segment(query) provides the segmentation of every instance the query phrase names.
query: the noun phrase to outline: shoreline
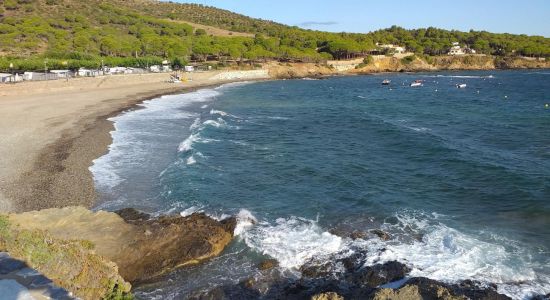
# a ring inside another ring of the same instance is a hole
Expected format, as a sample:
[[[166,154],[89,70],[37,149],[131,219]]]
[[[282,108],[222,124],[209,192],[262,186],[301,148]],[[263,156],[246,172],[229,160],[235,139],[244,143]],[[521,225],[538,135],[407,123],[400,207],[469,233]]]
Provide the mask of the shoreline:
[[[180,84],[167,83],[169,73],[141,75],[119,75],[104,77],[74,79],[66,82],[61,80],[53,82],[31,82],[9,86],[0,91],[0,138],[6,137],[6,143],[0,147],[0,212],[19,212],[78,205],[89,208],[93,206],[97,198],[92,175],[89,170],[93,160],[105,154],[112,142],[110,133],[113,129],[113,123],[107,120],[145,101],[165,95],[193,92],[200,88],[205,88],[235,82],[251,80],[270,80],[312,77],[321,78],[336,76],[378,75],[396,73],[396,71],[381,69],[377,71],[354,70],[342,72],[323,66],[311,64],[267,64],[261,69],[246,71],[212,71],[187,74],[193,80]],[[444,69],[434,70],[417,69],[403,71],[408,73],[425,72],[461,71]],[[72,106],[66,111],[56,112],[63,105]],[[127,85],[126,81],[137,81]],[[33,117],[38,117],[39,121],[33,121]],[[82,104],[74,105],[81,100]]]
[[[78,94],[88,99],[95,97],[104,97],[67,114],[59,116],[59,121],[56,117],[45,116],[46,124],[32,124],[46,132],[34,133],[22,139],[18,133],[11,133],[16,139],[15,149],[22,148],[31,153],[17,153],[14,158],[8,154],[14,154],[14,149],[0,149],[0,153],[7,152],[6,160],[10,160],[17,167],[9,171],[10,162],[0,161],[0,168],[9,170],[0,176],[0,211],[9,212],[20,212],[71,206],[82,206],[90,208],[96,204],[97,196],[92,175],[89,170],[93,161],[107,152],[112,140],[110,133],[115,127],[108,119],[130,109],[136,108],[142,102],[165,95],[187,93],[200,89],[235,82],[250,80],[264,80],[270,78],[253,74],[248,75],[242,71],[238,71],[242,78],[222,79],[220,74],[228,74],[232,72],[208,72],[193,74],[194,79],[184,84],[159,83],[160,87],[123,86],[112,88],[121,91],[121,97],[110,97],[111,87],[97,93],[93,90],[72,89],[60,95],[69,98]],[[24,102],[43,102],[42,96],[55,96],[54,91],[47,94],[41,91],[37,94],[25,95],[19,99],[15,96],[0,97],[0,108],[4,105],[24,106],[19,112],[27,110]],[[42,145],[31,139],[33,135],[41,135],[47,140]],[[32,109],[43,110],[47,105],[33,103]],[[8,134],[8,140],[13,137],[8,133],[0,131],[0,137],[4,134]],[[15,128],[3,128],[6,132]],[[35,149],[24,149],[28,145]],[[28,122],[28,118],[23,117],[23,121]],[[169,74],[162,74],[168,79]],[[5,119],[11,118],[6,114]]]

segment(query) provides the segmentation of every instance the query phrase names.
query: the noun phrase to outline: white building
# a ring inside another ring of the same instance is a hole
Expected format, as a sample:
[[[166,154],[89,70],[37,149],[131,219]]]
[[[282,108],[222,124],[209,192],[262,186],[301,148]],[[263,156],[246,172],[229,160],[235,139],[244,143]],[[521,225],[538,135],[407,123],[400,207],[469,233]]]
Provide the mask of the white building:
[[[381,44],[381,45],[377,43],[376,45],[380,48],[389,50],[390,51],[397,54],[401,54],[406,52],[406,50],[404,47],[398,46],[391,44]]]
[[[78,71],[78,76],[85,77],[93,77],[102,75],[103,72],[99,70],[94,70],[82,68],[81,67]]]
[[[71,73],[69,70],[51,70],[50,73],[56,74],[58,78],[66,78],[70,77]]]
[[[185,72],[194,72],[195,70],[194,66],[185,66],[184,68]]]
[[[449,51],[448,54],[449,55],[465,55],[466,53],[465,49],[462,48],[458,42],[453,42],[452,46]]]

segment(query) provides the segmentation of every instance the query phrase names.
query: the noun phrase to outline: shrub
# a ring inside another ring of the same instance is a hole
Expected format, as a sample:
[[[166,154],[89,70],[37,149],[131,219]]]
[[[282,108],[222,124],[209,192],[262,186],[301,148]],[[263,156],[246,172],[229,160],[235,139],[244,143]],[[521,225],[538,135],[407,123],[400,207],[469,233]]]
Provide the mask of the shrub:
[[[5,0],[4,3],[4,7],[9,10],[13,10],[17,9],[18,5],[18,3],[14,0]]]
[[[402,64],[407,65],[413,62],[416,58],[416,56],[415,55],[412,55],[404,57],[400,60]]]

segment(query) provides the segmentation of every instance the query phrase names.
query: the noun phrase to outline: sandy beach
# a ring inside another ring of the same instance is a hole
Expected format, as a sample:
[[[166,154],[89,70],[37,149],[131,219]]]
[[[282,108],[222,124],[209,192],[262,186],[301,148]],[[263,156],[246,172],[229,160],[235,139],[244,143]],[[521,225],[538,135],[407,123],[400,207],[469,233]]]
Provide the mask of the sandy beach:
[[[27,82],[14,85],[0,85],[0,211],[13,211],[17,212],[74,205],[91,206],[95,199],[95,191],[92,177],[88,169],[94,159],[105,153],[111,141],[110,132],[113,126],[107,119],[143,101],[165,94],[187,92],[202,87],[243,80],[269,79],[267,70],[255,70],[253,71],[217,71],[193,73],[187,76],[188,81],[181,83],[168,83],[170,74],[123,75],[42,82]]]

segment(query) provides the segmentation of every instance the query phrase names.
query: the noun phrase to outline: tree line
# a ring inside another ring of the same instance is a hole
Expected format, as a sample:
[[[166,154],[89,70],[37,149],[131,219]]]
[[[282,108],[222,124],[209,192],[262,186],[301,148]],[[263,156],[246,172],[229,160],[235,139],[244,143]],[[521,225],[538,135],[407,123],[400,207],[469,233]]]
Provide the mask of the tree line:
[[[227,11],[201,5],[133,0],[88,1],[66,0],[5,0],[0,8],[0,68],[5,70],[6,64],[17,63],[13,68],[23,69],[36,64],[31,62],[47,58],[75,68],[96,63],[102,59],[134,66],[162,58],[185,62],[190,60],[205,61],[212,59],[223,61],[253,61],[270,60],[320,62],[330,59],[344,59],[366,55],[376,49],[376,43],[400,45],[417,54],[438,55],[446,53],[454,41],[475,49],[478,53],[505,56],[515,55],[545,57],[550,57],[550,39],[542,37],[506,34],[495,34],[483,31],[460,32],[434,28],[407,30],[396,26],[366,34],[333,33],[302,29],[259,19],[254,19]],[[202,29],[196,29],[182,21],[188,21],[235,31],[253,33],[256,37],[226,36],[210,36]]]

